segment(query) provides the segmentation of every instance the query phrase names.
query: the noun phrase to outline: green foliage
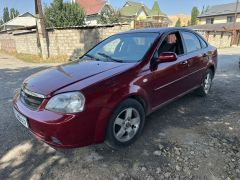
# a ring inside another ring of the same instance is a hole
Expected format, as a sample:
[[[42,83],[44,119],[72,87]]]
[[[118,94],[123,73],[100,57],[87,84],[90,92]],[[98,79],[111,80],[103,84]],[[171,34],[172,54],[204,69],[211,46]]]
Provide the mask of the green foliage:
[[[19,14],[18,10],[17,10],[13,8],[11,8],[10,11],[10,19],[12,19],[18,16]]]
[[[179,17],[175,25],[175,27],[181,27],[181,19]]]
[[[197,16],[199,15],[199,11],[197,7],[193,7],[191,14],[191,25],[196,25],[197,23]]]
[[[13,8],[10,9],[10,13],[8,7],[5,7],[3,10],[3,19],[1,20],[2,22],[0,23],[5,23],[14,18],[18,16],[19,14],[18,10],[17,10]]]
[[[98,23],[103,24],[110,24],[119,23],[120,21],[120,14],[117,12],[107,10],[103,10],[100,14],[100,19],[99,17]]]
[[[8,22],[10,19],[10,17],[8,7],[5,7],[3,10],[3,19],[4,23]]]
[[[84,24],[85,14],[78,4],[72,3],[64,3],[63,0],[54,0],[49,7],[45,7],[45,14],[46,26],[49,27],[58,27],[75,26],[79,26]]]
[[[188,20],[187,26],[191,26],[191,22]]]
[[[2,19],[0,19],[0,25],[2,25],[4,23]]]

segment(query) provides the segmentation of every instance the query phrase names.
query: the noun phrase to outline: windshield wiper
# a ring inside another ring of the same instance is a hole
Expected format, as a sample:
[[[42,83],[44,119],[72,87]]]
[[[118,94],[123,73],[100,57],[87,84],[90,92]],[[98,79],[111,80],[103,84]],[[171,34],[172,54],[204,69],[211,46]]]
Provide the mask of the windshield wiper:
[[[108,55],[104,53],[98,53],[98,55],[100,55],[108,59],[109,60],[122,63],[124,61],[116,59],[115,59]]]
[[[85,56],[97,61],[100,61],[100,59],[99,59],[94,56],[89,54],[85,54],[83,57]]]

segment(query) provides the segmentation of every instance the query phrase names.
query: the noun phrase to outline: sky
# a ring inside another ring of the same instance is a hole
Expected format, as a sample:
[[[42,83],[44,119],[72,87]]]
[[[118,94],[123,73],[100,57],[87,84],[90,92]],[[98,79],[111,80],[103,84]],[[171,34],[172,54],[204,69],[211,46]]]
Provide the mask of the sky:
[[[236,0],[158,0],[160,7],[161,10],[168,15],[174,15],[182,13],[183,14],[190,15],[192,7],[197,6],[201,12],[203,6],[206,5],[212,5],[228,3],[236,2]],[[20,13],[23,13],[27,11],[33,13],[34,13],[34,0],[0,0],[0,17],[2,16],[4,7],[14,8],[18,10],[19,10]],[[108,0],[113,7],[116,8],[121,8],[127,0]],[[153,6],[154,0],[134,0],[140,2],[141,2],[145,4],[150,8]],[[42,0],[42,5],[46,5],[50,4],[54,0]]]

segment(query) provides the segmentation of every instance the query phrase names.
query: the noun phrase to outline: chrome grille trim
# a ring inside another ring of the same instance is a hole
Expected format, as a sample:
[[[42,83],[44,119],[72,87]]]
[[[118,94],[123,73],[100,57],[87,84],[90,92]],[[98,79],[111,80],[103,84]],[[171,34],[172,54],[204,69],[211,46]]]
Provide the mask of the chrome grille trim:
[[[27,94],[31,96],[33,96],[39,98],[45,99],[47,97],[44,95],[40,94],[30,91],[25,88],[22,88],[22,91]]]

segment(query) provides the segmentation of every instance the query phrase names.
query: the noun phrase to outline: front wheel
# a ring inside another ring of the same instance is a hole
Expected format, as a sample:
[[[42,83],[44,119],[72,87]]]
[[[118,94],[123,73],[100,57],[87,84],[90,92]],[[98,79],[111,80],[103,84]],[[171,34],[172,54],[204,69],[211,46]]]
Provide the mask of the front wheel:
[[[207,96],[209,93],[211,89],[213,77],[213,73],[211,69],[208,69],[206,72],[204,77],[200,88],[196,91],[198,95],[202,96],[203,97]]]
[[[142,133],[145,121],[145,112],[143,106],[137,101],[133,99],[128,99],[120,103],[120,104],[115,110],[112,115],[109,122],[107,130],[106,141],[105,141],[107,145],[115,149],[120,149],[120,148],[128,146],[134,142],[141,134]]]

